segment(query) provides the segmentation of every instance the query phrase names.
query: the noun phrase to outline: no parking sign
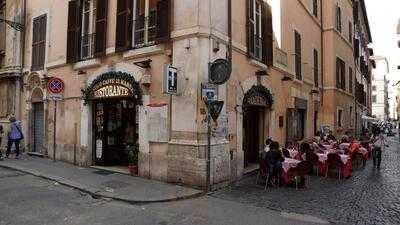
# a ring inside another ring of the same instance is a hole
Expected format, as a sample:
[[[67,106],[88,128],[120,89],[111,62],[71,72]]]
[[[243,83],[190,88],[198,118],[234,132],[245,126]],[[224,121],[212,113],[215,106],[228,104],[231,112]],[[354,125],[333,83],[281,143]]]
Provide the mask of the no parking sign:
[[[50,93],[49,97],[54,100],[61,100],[62,96],[61,93],[63,92],[65,85],[64,87],[64,82],[59,78],[53,77],[55,78],[51,78],[48,82],[47,87]]]

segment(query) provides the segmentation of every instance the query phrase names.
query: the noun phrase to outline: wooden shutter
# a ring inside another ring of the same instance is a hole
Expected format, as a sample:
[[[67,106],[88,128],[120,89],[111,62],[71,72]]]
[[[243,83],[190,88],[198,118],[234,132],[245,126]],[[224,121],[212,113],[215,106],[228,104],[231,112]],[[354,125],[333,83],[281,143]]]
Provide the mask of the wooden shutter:
[[[359,43],[359,39],[356,39],[355,37],[354,42],[354,57],[357,58],[359,57],[360,53]]]
[[[33,20],[33,29],[32,50],[32,68],[30,68],[34,71],[36,70],[40,70],[44,69],[45,58],[46,42],[46,37],[47,15],[43,15],[38,17]]]
[[[95,49],[94,54],[96,57],[100,56],[105,55],[106,51],[106,45],[107,29],[107,25],[108,5],[108,0],[97,0],[96,13],[97,11],[96,20],[96,24],[95,45]]]
[[[342,90],[346,90],[346,69],[345,62],[341,60],[341,86]]]
[[[116,33],[116,51],[122,51],[131,48],[132,44],[132,28],[133,20],[132,16],[133,8],[133,1],[131,0],[118,0],[117,3],[117,12]]]
[[[353,93],[353,70],[350,66],[349,68],[349,92],[352,93]]]
[[[156,27],[157,31],[156,41],[159,43],[163,43],[169,41],[170,39],[170,34],[171,28],[170,30],[171,22],[171,1],[169,0],[159,0],[157,4],[157,23]]]
[[[255,0],[246,0],[246,22],[247,42],[247,53],[249,57],[254,55],[254,44],[255,46],[254,39],[255,32],[254,27],[254,6],[253,1]]]
[[[295,31],[295,70],[296,78],[300,80],[302,79],[302,65],[301,60],[302,62],[301,51],[301,37],[299,33]]]
[[[353,15],[355,23],[357,24],[359,19],[359,3],[358,1],[354,1],[353,10]]]
[[[286,125],[287,125],[286,127],[287,141],[294,141],[295,139],[295,109],[288,108],[287,110],[286,121],[287,122]]]
[[[319,62],[318,52],[315,48],[314,51],[314,81],[315,87],[319,87],[319,64],[318,60]]]
[[[262,4],[262,15],[263,21],[262,19],[263,36],[262,34],[263,40],[263,50],[262,48],[263,56],[263,61],[269,66],[273,66],[273,49],[274,51],[273,42],[273,32],[272,15],[272,11],[270,6],[266,3]]]
[[[340,88],[340,82],[341,84],[340,80],[341,76],[340,78],[340,62],[339,58],[336,58],[336,87],[339,88]]]
[[[79,59],[80,33],[80,0],[75,0],[77,1],[70,1],[68,4],[68,18],[67,39],[67,63],[73,63],[78,61]]]

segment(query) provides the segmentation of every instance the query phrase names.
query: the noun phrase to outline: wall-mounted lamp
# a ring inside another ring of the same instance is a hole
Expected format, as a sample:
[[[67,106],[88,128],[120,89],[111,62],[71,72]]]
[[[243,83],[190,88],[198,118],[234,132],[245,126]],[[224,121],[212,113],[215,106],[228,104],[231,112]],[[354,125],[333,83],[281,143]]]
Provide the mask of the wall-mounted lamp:
[[[144,69],[148,68],[151,68],[151,65],[150,65],[152,61],[151,59],[149,59],[142,61],[134,62],[135,65],[140,67],[142,68],[146,68]]]

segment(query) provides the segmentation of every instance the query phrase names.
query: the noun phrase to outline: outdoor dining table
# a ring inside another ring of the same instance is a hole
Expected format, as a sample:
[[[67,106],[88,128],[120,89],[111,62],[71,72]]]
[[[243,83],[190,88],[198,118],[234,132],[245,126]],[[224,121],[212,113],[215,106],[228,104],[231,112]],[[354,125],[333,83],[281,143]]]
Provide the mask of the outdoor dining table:
[[[341,160],[343,163],[342,171],[343,177],[347,178],[348,177],[351,175],[352,164],[351,163],[351,159],[349,155],[342,154],[336,153],[335,152],[331,150],[332,151],[327,151],[323,153],[315,153],[318,155],[319,161],[319,173],[321,174],[325,174],[327,169],[327,164],[328,154],[333,153],[333,154],[337,154],[340,156]]]
[[[285,184],[289,184],[291,180],[291,179],[288,172],[289,172],[290,168],[294,168],[302,161],[295,159],[289,158],[285,158],[285,159],[282,163],[282,169],[283,169],[282,173],[282,177]]]

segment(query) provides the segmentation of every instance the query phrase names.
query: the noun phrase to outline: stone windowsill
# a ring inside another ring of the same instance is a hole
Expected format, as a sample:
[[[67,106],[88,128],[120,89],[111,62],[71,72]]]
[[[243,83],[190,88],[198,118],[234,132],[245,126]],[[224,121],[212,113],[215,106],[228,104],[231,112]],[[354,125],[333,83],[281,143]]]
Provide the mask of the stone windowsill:
[[[262,70],[267,70],[268,68],[269,67],[265,64],[261,62],[254,59],[251,59],[249,60],[251,65],[255,66]]]
[[[145,57],[154,55],[159,54],[164,52],[164,46],[162,45],[155,45],[153,46],[146,47],[130,50],[128,51],[123,53],[123,58],[126,59],[132,59],[141,57]]]
[[[75,63],[73,66],[74,71],[75,70],[78,70],[87,69],[100,66],[101,64],[100,60],[95,58],[96,59],[91,59]]]

